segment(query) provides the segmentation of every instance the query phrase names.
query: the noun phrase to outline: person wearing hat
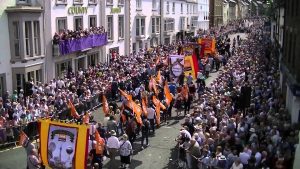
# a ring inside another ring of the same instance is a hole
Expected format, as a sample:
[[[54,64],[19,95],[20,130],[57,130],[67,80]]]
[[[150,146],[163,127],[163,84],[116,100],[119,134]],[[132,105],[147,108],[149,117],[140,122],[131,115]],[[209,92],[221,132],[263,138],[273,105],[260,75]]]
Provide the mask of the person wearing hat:
[[[132,153],[132,146],[130,142],[129,140],[128,142],[128,138],[127,134],[123,134],[123,135],[120,141],[119,147],[121,162],[122,163],[120,167],[118,168],[128,168],[130,163],[131,163],[130,156]]]
[[[115,157],[117,152],[119,148],[119,140],[116,136],[116,133],[113,129],[110,133],[110,136],[107,141],[107,146],[109,154],[110,162],[110,167],[115,161]]]

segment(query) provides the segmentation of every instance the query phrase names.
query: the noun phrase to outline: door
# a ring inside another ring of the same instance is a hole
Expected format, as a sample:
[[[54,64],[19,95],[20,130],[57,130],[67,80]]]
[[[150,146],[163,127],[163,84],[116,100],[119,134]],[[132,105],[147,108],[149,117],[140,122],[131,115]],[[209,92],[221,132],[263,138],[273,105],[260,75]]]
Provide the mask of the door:
[[[78,71],[81,69],[84,70],[85,68],[85,57],[81,57],[83,58],[76,59],[75,62],[75,66],[76,66],[75,70]]]

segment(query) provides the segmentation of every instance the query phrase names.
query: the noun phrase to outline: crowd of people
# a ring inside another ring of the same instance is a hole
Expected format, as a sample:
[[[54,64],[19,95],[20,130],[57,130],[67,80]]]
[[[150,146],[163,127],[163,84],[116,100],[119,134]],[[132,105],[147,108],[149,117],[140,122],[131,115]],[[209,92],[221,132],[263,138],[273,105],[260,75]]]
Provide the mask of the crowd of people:
[[[250,27],[251,31],[248,35],[248,39],[244,41],[238,46],[233,55],[223,69],[218,77],[214,80],[210,86],[201,91],[200,96],[194,105],[194,111],[186,116],[185,121],[182,125],[178,139],[179,155],[180,160],[187,162],[188,168],[210,168],[239,169],[270,168],[279,169],[292,168],[295,148],[298,143],[298,131],[296,127],[290,124],[290,117],[285,108],[284,99],[280,93],[278,59],[276,56],[272,56],[267,50],[272,47],[269,39],[271,35],[264,33],[263,20],[258,20]]]
[[[298,142],[297,133],[289,122],[289,117],[284,108],[284,101],[278,90],[278,65],[275,58],[269,55],[265,56],[265,46],[270,46],[268,39],[263,30],[263,20],[257,18],[249,28],[248,40],[243,41],[238,37],[232,41],[234,46],[230,47],[230,40],[227,35],[231,31],[236,28],[231,25],[204,33],[216,35],[218,54],[209,56],[202,66],[202,72],[198,73],[196,83],[191,79],[191,75],[179,77],[177,81],[171,77],[167,60],[169,54],[177,54],[177,50],[181,43],[159,46],[150,50],[141,50],[129,56],[121,56],[117,54],[111,60],[109,64],[98,64],[74,73],[70,69],[64,77],[52,80],[46,84],[29,82],[29,89],[16,91],[12,94],[7,93],[0,99],[0,127],[2,132],[0,138],[2,142],[18,130],[11,127],[35,121],[37,118],[46,117],[61,119],[71,119],[68,102],[73,102],[80,117],[86,114],[102,101],[102,95],[108,96],[110,103],[109,111],[102,122],[96,121],[91,113],[90,124],[93,131],[97,130],[106,144],[105,149],[102,153],[96,152],[96,132],[91,132],[89,144],[89,168],[102,168],[103,161],[106,156],[110,158],[110,165],[114,164],[116,155],[121,154],[121,168],[128,167],[137,136],[141,135],[141,150],[149,146],[148,137],[150,133],[155,135],[155,123],[159,124],[157,120],[155,103],[151,100],[154,95],[167,107],[162,112],[161,122],[167,122],[172,113],[172,107],[174,106],[179,117],[184,109],[185,121],[178,137],[179,159],[186,162],[188,168],[284,168],[292,164],[294,149],[294,145]],[[147,110],[148,114],[142,116],[142,124],[138,122],[132,109],[127,105],[128,99],[119,96],[119,88],[132,96],[137,105],[141,105],[144,98],[148,101]],[[56,35],[53,39],[58,41],[94,33],[103,33],[104,29],[99,28],[73,33],[67,31],[61,35]],[[29,163],[41,166],[40,161],[33,144],[29,142],[24,145],[27,151]],[[158,69],[161,73],[162,77],[157,93],[148,89],[150,77],[157,75]],[[169,82],[168,87],[175,100],[168,106],[164,94],[164,81]],[[208,88],[205,83],[205,79],[213,69],[221,73]],[[116,104],[119,99],[123,102],[121,108]],[[182,92],[186,86],[188,88],[187,96]],[[198,99],[194,100],[196,93]],[[262,42],[266,45],[258,45]]]
[[[77,39],[84,37],[86,37],[90,35],[101,34],[105,33],[105,29],[102,25],[101,27],[92,27],[88,29],[84,29],[80,28],[79,29],[74,31],[72,30],[64,30],[58,33],[54,33],[56,34],[53,36],[53,44],[59,44],[60,41],[68,40]]]

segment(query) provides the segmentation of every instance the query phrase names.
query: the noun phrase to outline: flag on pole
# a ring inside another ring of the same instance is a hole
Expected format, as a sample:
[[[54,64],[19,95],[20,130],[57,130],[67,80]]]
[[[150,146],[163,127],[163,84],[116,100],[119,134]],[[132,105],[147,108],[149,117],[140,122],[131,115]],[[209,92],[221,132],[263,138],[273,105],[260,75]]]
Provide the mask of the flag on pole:
[[[166,103],[169,107],[170,105],[170,104],[173,98],[171,93],[170,92],[168,85],[168,83],[166,80],[164,87],[164,91],[166,99]]]
[[[147,110],[147,105],[146,98],[143,98],[142,101],[142,109],[144,113],[144,114],[147,118],[148,113]]]
[[[76,109],[72,102],[71,101],[70,99],[68,105],[70,109],[71,116],[77,119],[81,117],[80,116],[76,110]]]
[[[103,155],[105,145],[105,141],[104,140],[100,135],[98,131],[96,129],[95,134],[96,148],[96,154],[100,154]]]
[[[160,123],[160,109],[166,110],[165,109],[167,108],[155,97],[157,96],[153,96],[153,102],[155,106],[156,117],[156,121],[159,126]]]
[[[150,80],[149,81],[149,90],[152,91],[152,88],[154,92],[157,96],[158,92],[157,87],[157,83],[155,79],[151,76]]]
[[[105,115],[109,113],[109,105],[105,95],[103,95],[102,98],[102,103],[103,111]]]
[[[156,79],[157,83],[161,84],[162,82],[161,71],[158,71]]]
[[[28,137],[22,130],[19,137],[19,146],[25,145],[23,144],[27,141],[28,141],[29,138]]]
[[[137,104],[133,101],[131,101],[132,107],[133,112],[135,113],[137,122],[140,124],[142,124],[141,113],[142,115],[142,108]]]
[[[120,89],[119,90],[121,95],[123,96],[128,100],[132,100],[132,96],[128,94],[124,91]]]

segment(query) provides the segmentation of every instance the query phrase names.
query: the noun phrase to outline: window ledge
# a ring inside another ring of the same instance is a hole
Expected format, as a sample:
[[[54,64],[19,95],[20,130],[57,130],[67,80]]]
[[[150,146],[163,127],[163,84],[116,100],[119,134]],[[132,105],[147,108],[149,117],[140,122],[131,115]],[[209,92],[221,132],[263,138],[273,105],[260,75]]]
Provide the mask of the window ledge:
[[[98,4],[96,3],[89,2],[88,5],[91,6],[96,6]]]
[[[107,3],[106,6],[113,6],[113,4]]]
[[[74,6],[78,5],[76,6],[82,6],[84,4],[82,3],[73,3]]]
[[[119,36],[118,41],[123,41],[124,39],[125,38],[120,38]]]
[[[124,6],[124,4],[118,4],[118,6]]]
[[[65,3],[56,3],[56,6],[61,6],[59,5],[63,6],[67,6],[67,5],[66,1]]]
[[[156,12],[157,10],[158,12],[157,8],[153,8],[152,11]]]
[[[142,8],[137,8],[136,11],[142,11]]]
[[[109,39],[108,38],[107,43],[113,43],[115,41],[110,39]]]

